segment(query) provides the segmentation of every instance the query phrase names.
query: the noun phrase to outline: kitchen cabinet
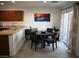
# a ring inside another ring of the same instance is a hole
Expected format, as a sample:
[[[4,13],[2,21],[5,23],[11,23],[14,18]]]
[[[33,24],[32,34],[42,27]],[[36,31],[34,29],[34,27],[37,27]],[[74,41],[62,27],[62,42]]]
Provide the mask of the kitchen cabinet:
[[[7,11],[0,11],[0,21],[23,21],[23,11],[9,11],[5,10]]]
[[[24,27],[23,29],[21,28],[22,29],[18,28],[15,30],[9,29],[9,31],[8,30],[8,29],[1,31],[0,34],[0,57],[1,55],[4,56],[12,56],[16,55],[16,54],[21,47],[25,40],[25,39],[24,35],[25,37],[24,32]],[[5,33],[3,34],[1,34],[1,32]],[[7,33],[9,32],[10,34]],[[14,32],[12,32],[12,31],[13,31]],[[10,33],[10,32],[11,32],[11,33]]]
[[[16,55],[16,54],[21,47],[25,40],[25,39],[24,35],[25,37],[24,33],[24,29],[21,29],[20,31],[14,34],[9,36],[9,40],[10,50],[10,56],[12,56]]]
[[[16,51],[15,49],[16,53],[19,46],[24,38],[24,30],[22,30],[20,31],[15,34],[13,34],[13,38],[15,45],[14,43],[15,47]]]
[[[8,35],[0,35],[0,55],[9,55],[9,42]]]

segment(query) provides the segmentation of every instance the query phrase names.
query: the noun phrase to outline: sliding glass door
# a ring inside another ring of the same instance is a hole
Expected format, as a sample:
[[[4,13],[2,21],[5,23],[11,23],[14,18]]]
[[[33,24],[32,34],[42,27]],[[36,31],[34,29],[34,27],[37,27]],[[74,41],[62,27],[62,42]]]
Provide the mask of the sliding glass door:
[[[70,39],[70,35],[71,25],[72,20],[71,22],[72,18],[72,15],[73,11],[71,10],[66,10],[68,11],[64,11],[62,14],[61,29],[60,35],[62,36],[60,36],[63,42],[68,46],[69,46]]]
[[[67,12],[63,14],[64,18],[63,16],[63,42],[67,44],[68,44],[68,12]]]

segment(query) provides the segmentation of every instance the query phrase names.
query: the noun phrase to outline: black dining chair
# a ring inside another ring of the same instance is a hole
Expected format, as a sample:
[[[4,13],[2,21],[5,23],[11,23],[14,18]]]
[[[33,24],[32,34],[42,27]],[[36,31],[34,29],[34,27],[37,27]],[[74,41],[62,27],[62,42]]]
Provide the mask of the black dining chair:
[[[57,49],[57,37],[58,33],[56,32],[54,32],[51,38],[47,38],[46,41],[48,44],[52,44],[52,48],[54,52],[54,42],[56,46]]]
[[[37,32],[39,30],[36,28],[31,28],[31,32]]]
[[[37,46],[40,42],[39,38],[36,34],[36,32],[31,32],[30,36],[31,38],[31,49],[35,44],[35,50],[36,52]]]
[[[47,28],[47,32],[51,32],[52,34],[53,29],[51,28]]]
[[[25,38],[26,40],[30,39],[30,31],[31,33],[30,29],[25,29]]]
[[[55,26],[53,30],[56,32],[57,32],[57,38],[56,38],[59,42],[59,35],[60,37],[59,33],[60,35],[60,29],[57,29]]]
[[[53,29],[51,28],[47,28],[47,32],[52,33],[53,33]],[[47,42],[48,46],[50,46],[49,42],[48,44]],[[50,37],[49,35],[48,38]]]

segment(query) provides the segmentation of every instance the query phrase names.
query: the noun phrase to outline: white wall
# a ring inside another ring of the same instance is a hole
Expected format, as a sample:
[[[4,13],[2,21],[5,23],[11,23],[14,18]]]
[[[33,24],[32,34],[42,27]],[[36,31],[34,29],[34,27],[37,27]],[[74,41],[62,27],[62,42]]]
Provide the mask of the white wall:
[[[24,8],[14,7],[8,6],[10,7],[6,6],[8,7],[4,6],[6,7],[1,7],[0,10],[23,10],[24,12],[24,19],[23,23],[26,27],[27,26],[28,29],[30,25],[31,26],[34,28],[38,28],[40,30],[45,30],[48,26],[49,28],[54,26],[54,25],[58,27],[60,26],[61,12],[61,10],[57,8],[46,8],[48,7],[40,8],[32,8],[34,7],[30,8],[28,7]],[[34,19],[34,13],[50,13],[51,14],[50,21],[51,22],[35,22]]]
[[[49,8],[28,8],[24,10],[24,23],[29,28],[29,26],[32,26],[33,28],[39,28],[40,30],[43,30],[45,29],[48,27],[50,28],[53,27],[55,25],[57,26],[58,22],[60,22],[61,14],[59,9],[57,9],[56,8],[54,9],[54,8],[49,9]],[[34,13],[50,13],[51,16],[50,16],[50,22],[36,22],[34,21]],[[57,21],[59,21],[57,22]]]

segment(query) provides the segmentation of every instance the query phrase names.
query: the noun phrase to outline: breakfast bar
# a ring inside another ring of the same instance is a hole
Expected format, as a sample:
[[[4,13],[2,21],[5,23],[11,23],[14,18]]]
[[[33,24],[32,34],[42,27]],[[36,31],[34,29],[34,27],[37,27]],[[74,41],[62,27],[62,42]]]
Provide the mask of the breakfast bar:
[[[3,29],[1,30],[0,31],[0,41],[1,39],[0,44],[0,55],[4,55],[3,56],[5,55],[10,56],[14,56],[20,48],[22,45],[25,39],[24,35],[25,37],[24,32],[24,27],[22,26],[16,26],[16,28],[14,30],[13,27],[0,27],[0,29]]]

